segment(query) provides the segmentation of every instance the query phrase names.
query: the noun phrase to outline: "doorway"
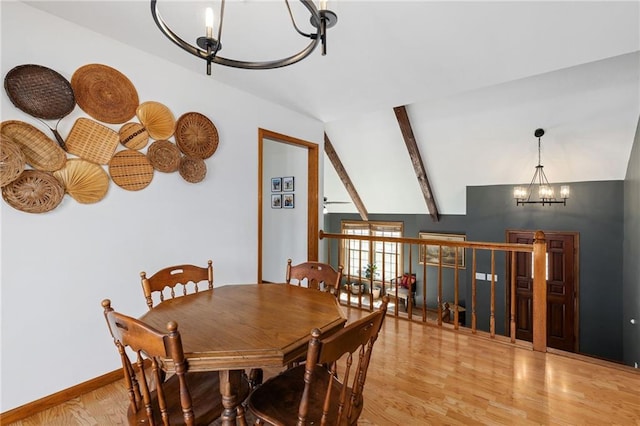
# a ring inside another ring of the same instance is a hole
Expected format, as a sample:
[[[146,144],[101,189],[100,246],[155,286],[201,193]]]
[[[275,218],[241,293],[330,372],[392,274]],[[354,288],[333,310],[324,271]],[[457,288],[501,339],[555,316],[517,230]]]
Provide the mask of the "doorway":
[[[301,238],[305,238],[306,248],[306,260],[318,260],[319,207],[318,202],[319,146],[316,144],[264,129],[259,129],[258,148],[258,259],[257,283],[263,282],[265,261],[265,247],[272,249],[288,249],[277,246],[282,243],[265,232],[265,209],[271,209],[271,193],[268,189],[272,183],[264,176],[269,160],[265,154],[270,144],[281,144],[303,150],[307,154],[303,157],[306,161],[306,184],[303,192],[295,191],[293,195],[305,193],[304,199],[294,198],[296,206],[304,206],[306,210],[306,237],[301,234]],[[286,257],[281,264],[283,282],[286,263]],[[294,184],[299,185],[304,185],[304,181]]]
[[[578,336],[578,327],[579,321],[578,312],[578,260],[579,234],[545,231],[547,256],[546,263],[547,304],[547,346],[558,349],[571,352],[577,352],[579,347]],[[533,322],[532,312],[533,300],[533,253],[516,253],[515,265],[511,265],[510,255],[507,264],[507,276],[511,276],[511,268],[515,266],[515,299],[516,307],[515,312],[516,338],[532,342],[533,336],[532,326]],[[507,231],[507,242],[512,243],[532,244],[534,239],[534,231]],[[507,300],[511,300],[509,294]]]

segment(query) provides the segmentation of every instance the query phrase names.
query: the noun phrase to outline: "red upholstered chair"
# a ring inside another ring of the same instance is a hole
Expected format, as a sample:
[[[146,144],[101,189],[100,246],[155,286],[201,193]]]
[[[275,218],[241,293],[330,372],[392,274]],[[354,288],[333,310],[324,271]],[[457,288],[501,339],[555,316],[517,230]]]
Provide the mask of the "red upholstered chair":
[[[385,294],[389,295],[392,299],[396,298],[404,302],[405,310],[408,310],[409,299],[411,299],[412,306],[415,306],[416,302],[415,298],[416,290],[416,274],[411,274],[405,273],[402,275],[390,280],[390,284],[385,287]]]

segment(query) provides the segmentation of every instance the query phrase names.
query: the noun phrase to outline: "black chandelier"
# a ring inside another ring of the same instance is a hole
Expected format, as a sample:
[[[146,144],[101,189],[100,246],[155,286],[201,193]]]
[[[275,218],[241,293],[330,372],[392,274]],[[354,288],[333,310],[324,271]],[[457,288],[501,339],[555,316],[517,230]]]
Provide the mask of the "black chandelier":
[[[535,129],[534,136],[538,138],[538,163],[531,182],[527,188],[519,186],[514,188],[513,195],[518,205],[535,204],[549,205],[554,204],[562,204],[566,206],[566,201],[570,195],[570,188],[567,184],[560,187],[560,199],[555,199],[555,190],[549,183],[543,169],[541,162],[541,138],[545,133],[543,129]],[[535,191],[537,186],[538,199],[532,199],[532,195]]]
[[[213,38],[213,12],[211,8],[207,8],[205,21],[206,35],[197,38],[195,46],[183,40],[169,28],[160,15],[157,0],[151,0],[151,11],[154,21],[164,35],[181,48],[190,53],[205,60],[207,64],[207,75],[211,75],[211,63],[246,69],[272,69],[286,66],[296,63],[310,55],[320,42],[322,46],[322,55],[326,55],[326,35],[327,29],[333,27],[337,22],[337,15],[333,12],[326,9],[326,0],[320,0],[320,10],[315,5],[312,0],[299,0],[310,14],[310,23],[315,28],[315,32],[306,33],[299,29],[295,22],[288,0],[284,0],[288,10],[294,30],[301,36],[310,39],[310,43],[302,50],[290,56],[281,59],[266,61],[246,61],[236,60],[219,56],[218,52],[222,49],[221,39],[224,14],[225,0],[220,0],[219,22],[217,36]]]

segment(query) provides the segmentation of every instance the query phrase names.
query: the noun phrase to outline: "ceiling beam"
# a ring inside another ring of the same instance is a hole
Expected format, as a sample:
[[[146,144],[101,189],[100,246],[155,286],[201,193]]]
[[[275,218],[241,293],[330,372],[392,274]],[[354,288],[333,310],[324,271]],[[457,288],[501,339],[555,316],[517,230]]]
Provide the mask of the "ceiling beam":
[[[395,114],[406,145],[413,167],[430,214],[434,222],[439,222],[439,215],[435,200],[433,195],[422,159],[413,132],[405,106],[394,107]]]
[[[324,135],[324,150],[347,191],[351,199],[359,213],[362,220],[364,221],[368,221],[368,213],[353,184],[326,133]]]

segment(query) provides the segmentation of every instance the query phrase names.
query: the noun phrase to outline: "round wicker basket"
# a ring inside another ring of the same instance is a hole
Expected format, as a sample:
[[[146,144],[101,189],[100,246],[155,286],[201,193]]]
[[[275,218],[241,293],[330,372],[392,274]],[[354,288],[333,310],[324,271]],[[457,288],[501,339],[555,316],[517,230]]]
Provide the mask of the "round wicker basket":
[[[4,137],[0,134],[0,187],[3,187],[17,179],[24,170],[25,164],[25,158],[19,146],[8,138]]]
[[[147,150],[147,156],[154,169],[162,172],[169,173],[177,171],[180,165],[180,159],[181,155],[180,151],[176,145],[166,140],[159,140],[152,143]]]
[[[219,140],[217,129],[213,123],[205,116],[196,112],[189,112],[181,116],[178,120],[176,125],[175,136],[177,145],[185,155],[205,159],[211,157],[217,149]]]
[[[185,156],[181,158],[179,169],[179,174],[188,182],[193,183],[197,183],[203,180],[206,175],[207,170],[206,165],[203,159],[195,157]]]
[[[174,135],[176,123],[173,113],[164,105],[158,102],[149,101],[143,103],[137,108],[136,113],[139,120],[147,130],[152,139],[158,140],[167,139]]]
[[[110,180],[108,174],[100,165],[80,159],[69,159],[63,169],[52,173],[63,185],[67,193],[73,198],[80,203],[87,204],[97,202],[104,198],[107,192]]]
[[[28,123],[16,120],[3,121],[0,127],[0,134],[8,138],[19,146],[25,157],[26,162],[36,169],[46,171],[54,171],[63,167],[67,159],[65,151],[55,142],[38,129]]]
[[[135,191],[142,189],[149,185],[153,177],[154,169],[145,155],[135,150],[130,149],[126,149],[116,153],[109,163],[109,173],[114,183],[126,190]]]
[[[60,183],[51,173],[37,170],[25,170],[18,178],[6,186],[2,188],[2,196],[7,203],[18,210],[30,213],[42,213],[50,211],[57,207],[63,199],[64,193],[64,188]]]
[[[120,143],[127,148],[139,150],[145,147],[149,140],[149,134],[142,124],[133,122],[124,124],[120,129],[119,132]]]
[[[138,95],[134,86],[126,76],[117,70],[108,66],[100,64],[88,64],[77,69],[72,76],[71,81],[77,104],[89,115],[95,119],[110,124],[118,124],[126,122],[135,116],[139,101]]]

